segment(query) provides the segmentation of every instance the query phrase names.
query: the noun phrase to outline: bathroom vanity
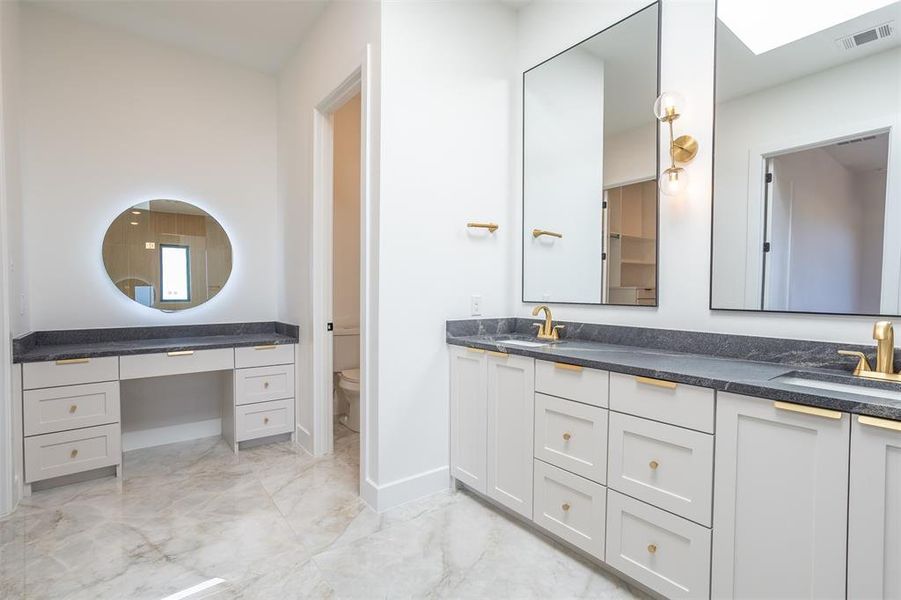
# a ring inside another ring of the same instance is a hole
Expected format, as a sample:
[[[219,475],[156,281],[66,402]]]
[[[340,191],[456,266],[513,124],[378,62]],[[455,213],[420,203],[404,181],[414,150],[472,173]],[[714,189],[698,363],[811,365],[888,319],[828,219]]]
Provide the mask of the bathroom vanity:
[[[448,321],[447,341],[450,346],[451,469],[455,481],[618,572],[667,597],[804,597],[827,598],[896,597],[901,589],[901,520],[901,385],[858,380],[835,368],[836,344],[566,323],[570,336],[555,344],[536,341],[530,319]]]
[[[33,333],[14,341],[14,361],[21,364],[21,415],[25,493],[30,495],[32,484],[64,483],[73,476],[104,468],[115,468],[118,476],[122,478],[122,442],[120,382],[218,371],[231,373],[221,403],[222,436],[237,453],[242,442],[286,434],[294,436],[294,412],[295,358],[299,328],[279,323],[247,323],[239,324],[82,330]]]

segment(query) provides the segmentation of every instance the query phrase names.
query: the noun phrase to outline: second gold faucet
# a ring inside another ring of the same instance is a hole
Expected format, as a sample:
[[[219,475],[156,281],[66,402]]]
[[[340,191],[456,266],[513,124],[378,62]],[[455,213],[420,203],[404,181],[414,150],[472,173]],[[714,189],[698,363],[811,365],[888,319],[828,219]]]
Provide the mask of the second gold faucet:
[[[545,319],[544,324],[536,323],[532,325],[539,328],[537,335],[538,339],[553,341],[559,340],[559,330],[566,326],[560,325],[554,325],[551,309],[546,305],[541,305],[534,308],[532,312],[532,316],[537,316],[541,311],[545,311]]]
[[[894,334],[892,321],[879,321],[874,324],[873,333],[873,339],[877,342],[876,355],[876,368],[871,367],[868,357],[863,352],[855,351],[840,350],[839,355],[852,356],[858,359],[858,363],[853,373],[856,376],[901,382],[901,373],[896,373],[894,369]]]

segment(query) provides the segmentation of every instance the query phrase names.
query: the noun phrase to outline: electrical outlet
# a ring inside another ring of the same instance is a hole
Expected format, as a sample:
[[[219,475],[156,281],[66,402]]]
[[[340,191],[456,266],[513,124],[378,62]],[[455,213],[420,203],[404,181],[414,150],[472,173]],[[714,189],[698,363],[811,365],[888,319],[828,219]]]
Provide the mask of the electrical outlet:
[[[471,298],[470,308],[471,316],[479,316],[482,314],[481,307],[482,299],[481,295],[472,295]]]

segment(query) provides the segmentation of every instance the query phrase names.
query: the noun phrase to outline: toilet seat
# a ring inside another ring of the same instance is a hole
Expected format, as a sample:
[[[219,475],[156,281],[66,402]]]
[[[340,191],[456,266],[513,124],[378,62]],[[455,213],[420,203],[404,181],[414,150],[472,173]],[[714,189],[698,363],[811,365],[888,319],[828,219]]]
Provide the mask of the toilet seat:
[[[339,372],[340,377],[350,382],[355,383],[359,383],[360,377],[360,369],[350,369]]]

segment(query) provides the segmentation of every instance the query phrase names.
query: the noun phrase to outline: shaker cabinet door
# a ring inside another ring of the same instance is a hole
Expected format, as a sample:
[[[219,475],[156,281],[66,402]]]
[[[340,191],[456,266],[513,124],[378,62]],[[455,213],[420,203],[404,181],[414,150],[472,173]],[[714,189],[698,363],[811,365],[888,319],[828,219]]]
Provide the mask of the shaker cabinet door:
[[[487,406],[486,355],[483,350],[459,347],[451,347],[451,383],[450,390],[451,404],[450,408],[451,418],[451,468],[453,477],[483,494],[487,492],[486,474],[487,466],[487,451],[486,447],[487,429]]]

